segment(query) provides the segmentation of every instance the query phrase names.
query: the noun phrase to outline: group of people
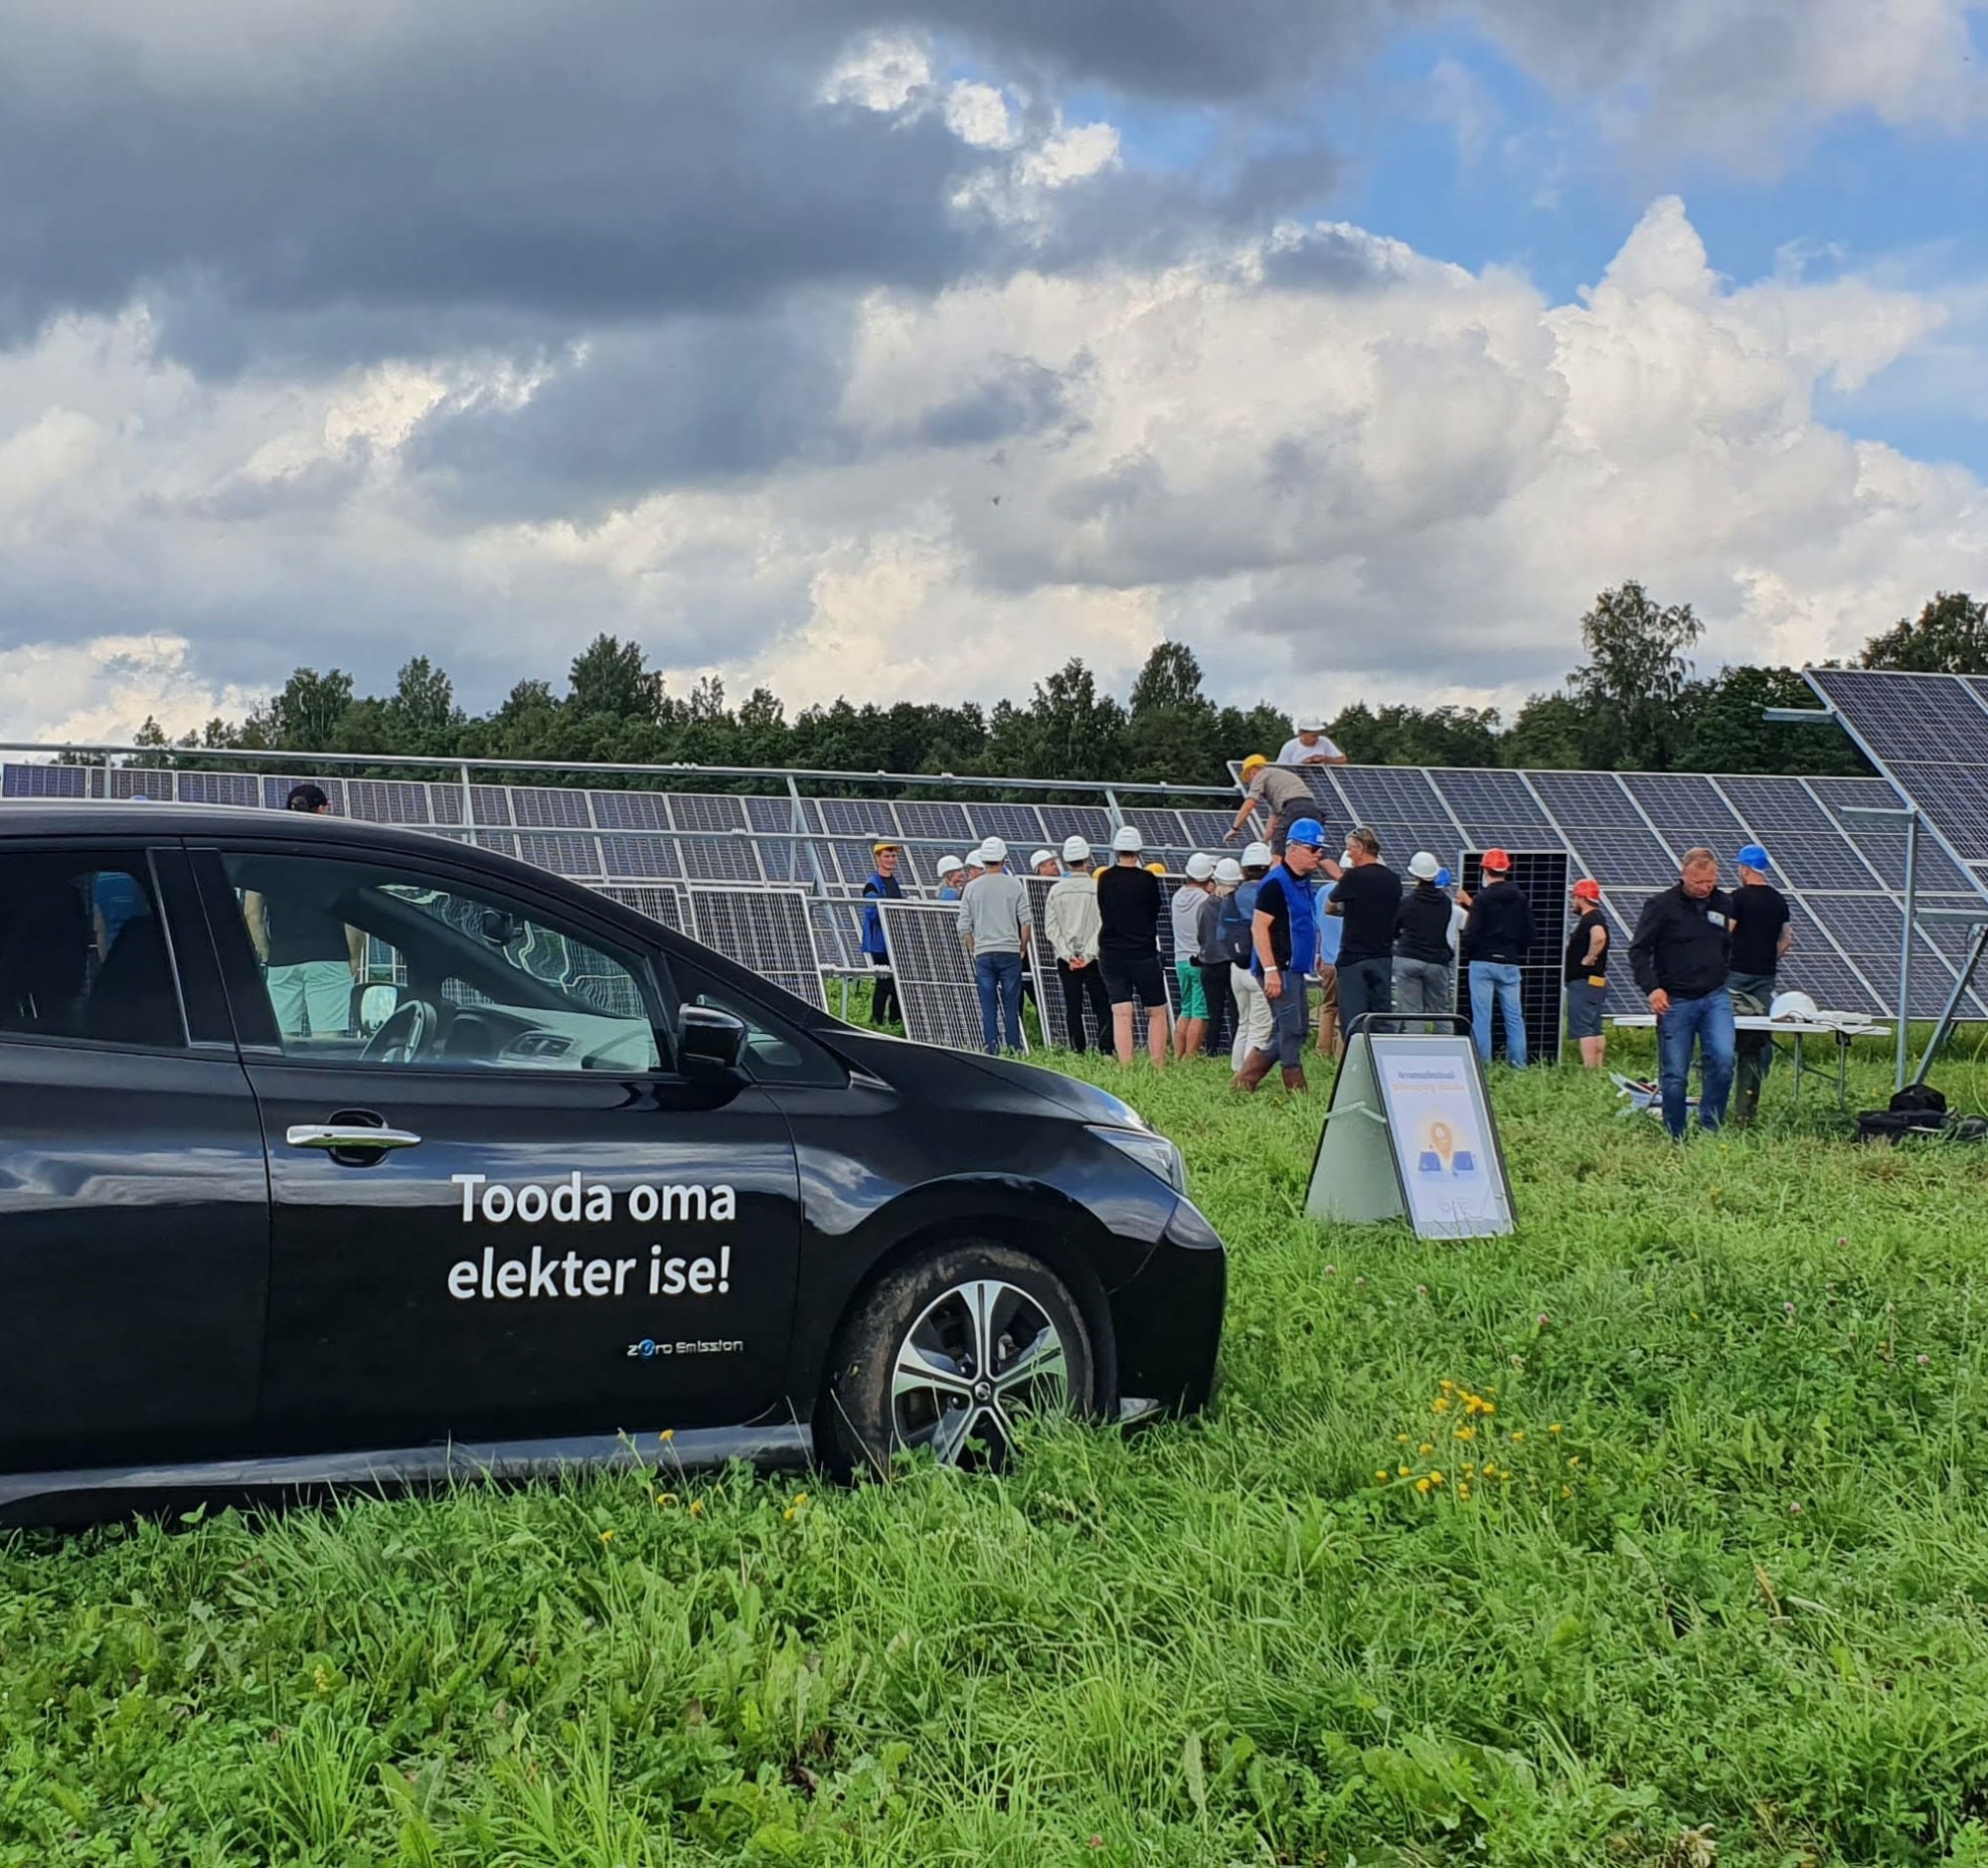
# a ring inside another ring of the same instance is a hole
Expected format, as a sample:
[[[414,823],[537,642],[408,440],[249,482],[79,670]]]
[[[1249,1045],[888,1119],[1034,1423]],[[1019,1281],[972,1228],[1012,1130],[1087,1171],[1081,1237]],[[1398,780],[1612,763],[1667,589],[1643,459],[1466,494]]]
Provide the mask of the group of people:
[[[1234,1005],[1233,1087],[1253,1093],[1275,1069],[1287,1091],[1303,1092],[1307,1049],[1334,1056],[1357,1021],[1379,1013],[1423,1019],[1452,1013],[1463,967],[1475,1047],[1488,1065],[1500,1025],[1508,1064],[1525,1069],[1530,1057],[1521,967],[1541,936],[1506,850],[1482,852],[1478,888],[1466,892],[1429,851],[1414,852],[1403,877],[1384,863],[1380,836],[1363,824],[1346,833],[1337,856],[1294,765],[1342,757],[1309,721],[1274,765],[1254,756],[1243,766],[1248,795],[1230,834],[1238,835],[1258,803],[1271,811],[1270,835],[1230,857],[1196,853],[1170,897],[1135,825],[1114,832],[1105,863],[1081,835],[1030,857],[1029,872],[1053,880],[1042,917],[1073,1050],[1109,1046],[1124,1065],[1143,1047],[1155,1068],[1215,1049]],[[1657,1022],[1663,1118],[1673,1136],[1684,1134],[1693,1049],[1702,1056],[1701,1125],[1752,1117],[1770,1050],[1762,1033],[1738,1034],[1735,1014],[1770,1011],[1778,968],[1793,939],[1791,917],[1762,846],[1748,843],[1737,853],[1738,886],[1722,890],[1717,856],[1702,847],[1685,855],[1679,883],[1645,902],[1628,950],[1632,973]],[[939,860],[940,899],[957,903],[956,929],[974,969],[986,1051],[1020,1050],[1032,923],[1029,893],[1002,839],[989,837],[968,857]],[[1568,1035],[1590,1071],[1605,1065],[1604,1020],[1614,939],[1598,882],[1585,877],[1573,884],[1562,976]],[[898,1009],[878,901],[903,897],[897,845],[878,843],[863,944],[879,975],[872,1016],[880,1024]],[[1171,929],[1179,1011],[1171,1035],[1160,936],[1163,916]]]

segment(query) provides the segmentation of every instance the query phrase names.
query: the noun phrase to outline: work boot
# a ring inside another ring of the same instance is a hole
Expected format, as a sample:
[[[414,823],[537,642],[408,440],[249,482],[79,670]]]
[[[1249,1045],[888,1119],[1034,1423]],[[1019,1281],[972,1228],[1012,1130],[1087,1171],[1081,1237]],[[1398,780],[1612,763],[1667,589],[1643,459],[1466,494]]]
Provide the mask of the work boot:
[[[1231,1090],[1252,1094],[1267,1075],[1275,1060],[1274,1052],[1254,1051],[1249,1054],[1240,1072],[1232,1079]]]
[[[1304,1093],[1308,1088],[1303,1068],[1286,1068],[1282,1073],[1283,1088],[1288,1093]]]

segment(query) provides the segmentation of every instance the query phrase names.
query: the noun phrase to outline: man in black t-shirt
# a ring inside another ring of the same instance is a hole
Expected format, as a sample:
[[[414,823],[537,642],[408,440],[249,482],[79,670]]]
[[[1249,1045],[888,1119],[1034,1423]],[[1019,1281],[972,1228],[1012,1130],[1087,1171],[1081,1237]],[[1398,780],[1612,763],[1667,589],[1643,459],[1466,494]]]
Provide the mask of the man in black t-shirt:
[[[1403,893],[1401,878],[1380,861],[1381,843],[1376,831],[1363,825],[1350,832],[1345,843],[1347,859],[1328,898],[1327,912],[1342,918],[1343,928],[1337,962],[1341,1046],[1357,1020],[1370,1013],[1392,1013],[1396,917]]]
[[[1791,914],[1784,897],[1767,880],[1769,857],[1762,846],[1750,843],[1739,851],[1736,861],[1740,885],[1730,896],[1731,953],[1730,991],[1736,996],[1736,1012],[1742,1016],[1757,1007],[1757,1014],[1771,1013],[1778,964],[1792,943]],[[1733,1119],[1743,1124],[1753,1119],[1771,1049],[1769,1034],[1747,1030],[1737,1034]]]
[[[1113,833],[1114,864],[1096,877],[1096,899],[1099,918],[1098,962],[1112,1010],[1114,1044],[1119,1063],[1129,1066],[1134,1056],[1134,1001],[1146,1007],[1148,1054],[1155,1068],[1164,1067],[1168,1048],[1167,1019],[1168,1005],[1161,969],[1158,929],[1165,902],[1159,879],[1142,865],[1143,839],[1137,828],[1126,824]]]
[[[1607,997],[1606,967],[1610,936],[1608,924],[1600,909],[1601,886],[1590,877],[1575,881],[1571,891],[1574,918],[1565,952],[1563,973],[1568,1035],[1576,1041],[1584,1069],[1598,1070],[1604,1067],[1606,1040],[1602,1021]]]

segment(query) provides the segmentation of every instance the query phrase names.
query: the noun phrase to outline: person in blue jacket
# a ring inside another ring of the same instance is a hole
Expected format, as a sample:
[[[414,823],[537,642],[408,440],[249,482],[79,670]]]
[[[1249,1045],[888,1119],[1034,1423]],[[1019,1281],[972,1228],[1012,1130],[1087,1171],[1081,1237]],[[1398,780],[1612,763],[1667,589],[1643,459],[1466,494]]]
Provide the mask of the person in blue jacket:
[[[900,851],[896,844],[880,841],[872,846],[877,869],[864,885],[863,894],[867,902],[863,918],[862,949],[877,975],[873,993],[872,1024],[880,1027],[899,1016],[898,1001],[886,934],[877,903],[883,899],[902,900],[905,892],[898,878]]]

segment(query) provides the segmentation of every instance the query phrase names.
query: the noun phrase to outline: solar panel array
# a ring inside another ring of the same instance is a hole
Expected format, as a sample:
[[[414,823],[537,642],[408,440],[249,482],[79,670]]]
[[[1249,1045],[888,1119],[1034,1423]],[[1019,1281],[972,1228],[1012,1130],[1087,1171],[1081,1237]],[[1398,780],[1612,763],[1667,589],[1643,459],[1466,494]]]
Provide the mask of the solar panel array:
[[[957,911],[953,905],[883,901],[880,907],[907,1034],[914,1041],[975,1052],[984,1049],[980,1007],[971,959],[967,957],[957,925]]]
[[[792,985],[830,969],[862,974],[860,890],[877,838],[939,839],[962,853],[987,833],[1002,835],[1018,862],[1076,832],[1101,847],[1114,825],[1101,806],[931,799],[832,799],[319,777],[339,813],[425,828],[516,856],[607,893]],[[1887,779],[1316,766],[1302,769],[1333,836],[1364,820],[1381,832],[1386,859],[1399,870],[1421,847],[1455,870],[1465,849],[1565,850],[1573,873],[1594,876],[1623,945],[1646,894],[1671,884],[1685,849],[1704,842],[1729,865],[1738,841],[1763,842],[1794,912],[1797,938],[1782,975],[1829,1007],[1888,1016],[1894,1007],[1905,838],[1899,823],[1845,816],[1853,805],[1897,806],[1901,794]],[[1988,876],[1988,681],[1828,669],[1810,677],[1876,761],[1892,768],[1936,833],[1920,841],[1918,893],[1929,906],[1973,906],[1985,900],[1973,863]],[[135,796],[280,807],[294,776],[23,763],[0,764],[0,797]],[[1176,873],[1194,848],[1221,851],[1231,809],[1154,809],[1129,807],[1154,857]],[[1911,1014],[1932,1017],[1950,991],[1965,948],[1965,930],[1927,929],[1916,959]],[[913,900],[935,891],[938,844],[907,842],[901,875]],[[966,997],[953,1022],[978,1047],[978,1010],[962,954],[959,968],[927,967]],[[1613,1009],[1637,1009],[1625,962],[1611,976]],[[1963,1016],[1988,1019],[1987,991],[1963,1003]],[[1061,1023],[1053,967],[1041,962],[1054,1001],[1045,1016]]]

